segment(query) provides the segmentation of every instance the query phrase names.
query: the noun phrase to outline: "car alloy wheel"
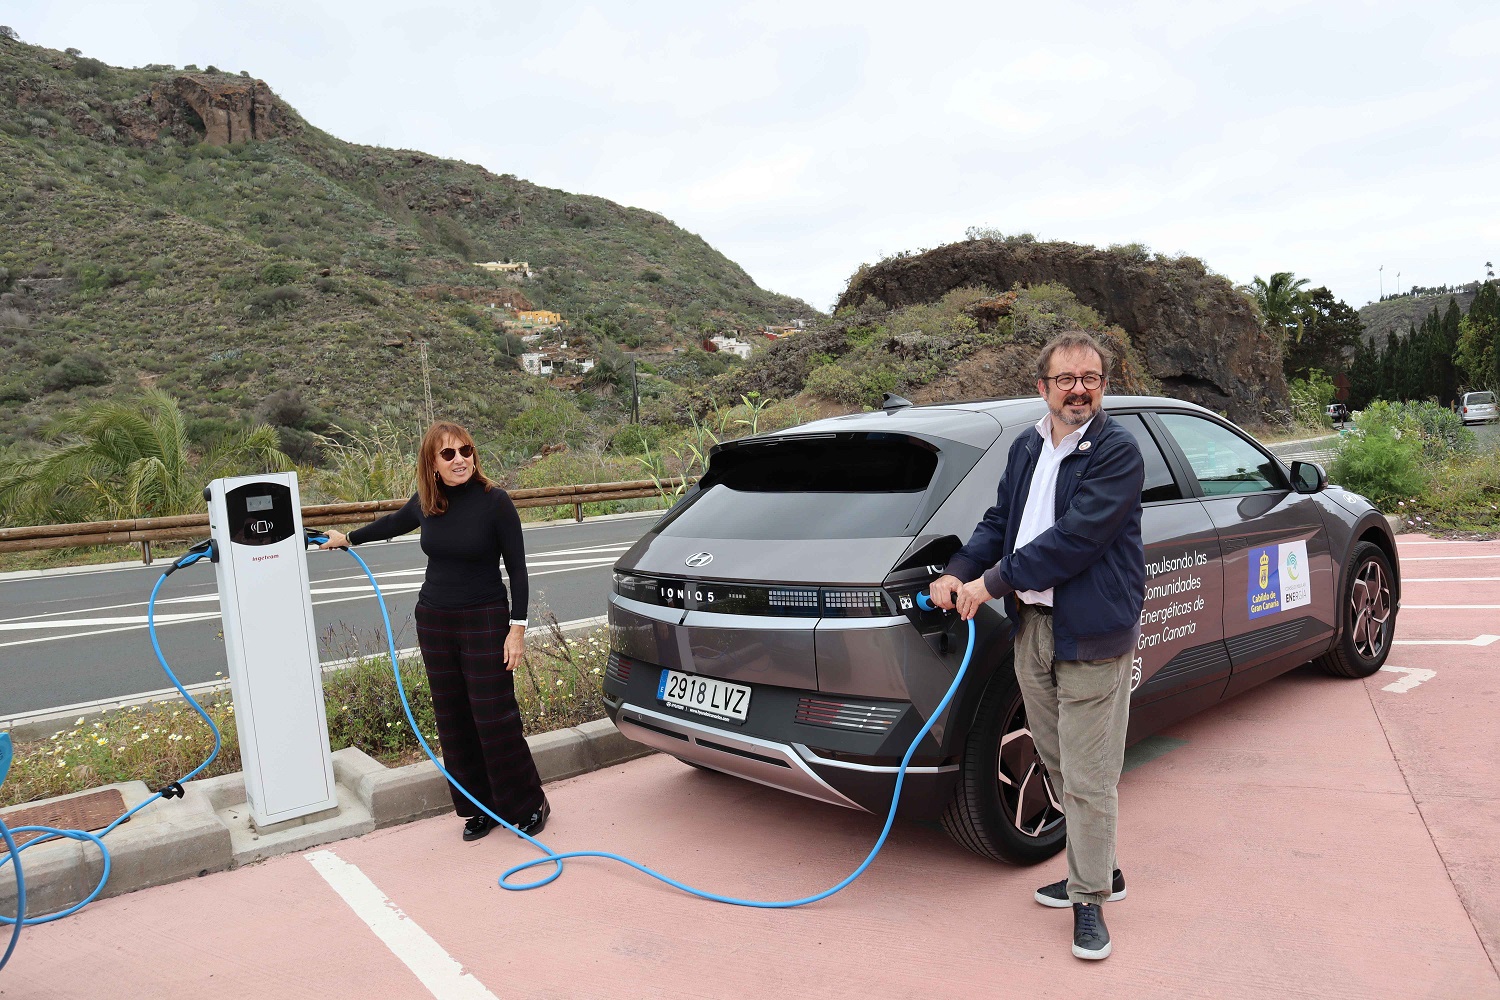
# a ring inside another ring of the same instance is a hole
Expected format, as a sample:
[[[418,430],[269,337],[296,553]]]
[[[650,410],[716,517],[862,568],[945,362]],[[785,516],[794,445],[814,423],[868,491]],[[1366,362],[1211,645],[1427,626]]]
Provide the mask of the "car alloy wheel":
[[[1043,836],[1064,821],[1063,809],[1045,767],[1037,752],[1026,721],[1024,704],[1018,693],[1009,715],[1001,740],[997,764],[997,777],[1001,807],[1011,824],[1024,836],[1033,838]]]
[[[1389,629],[1392,606],[1389,579],[1380,562],[1372,559],[1363,563],[1350,590],[1350,602],[1349,613],[1354,646],[1362,658],[1374,660],[1385,652],[1389,639]]]
[[[973,724],[965,740],[959,779],[942,819],[946,831],[960,844],[984,857],[1017,864],[1034,864],[1056,855],[1065,845],[1065,821],[1059,799],[1036,752],[1008,649],[1005,658],[996,668],[975,712]]]
[[[1355,546],[1346,565],[1340,596],[1341,631],[1329,650],[1314,661],[1317,666],[1336,677],[1360,678],[1372,675],[1383,665],[1390,651],[1398,609],[1396,603],[1398,580],[1384,549],[1365,540]]]

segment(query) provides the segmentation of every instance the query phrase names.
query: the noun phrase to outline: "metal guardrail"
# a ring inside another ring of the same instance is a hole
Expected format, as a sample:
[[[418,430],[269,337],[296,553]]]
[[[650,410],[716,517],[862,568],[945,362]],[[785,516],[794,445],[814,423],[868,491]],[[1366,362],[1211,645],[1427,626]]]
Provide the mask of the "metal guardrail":
[[[67,547],[141,543],[144,562],[151,562],[150,546],[153,541],[194,539],[208,533],[208,514],[197,514],[110,521],[0,528],[0,553]],[[658,482],[650,480],[509,490],[509,495],[517,508],[573,506],[576,520],[582,521],[584,503],[662,496],[663,492],[690,483],[694,479],[671,478]],[[309,528],[368,522],[387,512],[401,508],[409,498],[302,506],[303,524]]]

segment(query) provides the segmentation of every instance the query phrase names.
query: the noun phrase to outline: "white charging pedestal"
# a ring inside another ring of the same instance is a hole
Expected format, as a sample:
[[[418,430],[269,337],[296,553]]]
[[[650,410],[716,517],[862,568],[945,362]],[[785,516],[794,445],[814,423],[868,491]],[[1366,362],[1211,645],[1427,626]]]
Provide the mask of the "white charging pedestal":
[[[337,808],[336,797],[306,559],[306,548],[295,472],[217,479],[206,488],[211,533],[217,549],[215,568],[247,797],[254,826],[259,830]]]

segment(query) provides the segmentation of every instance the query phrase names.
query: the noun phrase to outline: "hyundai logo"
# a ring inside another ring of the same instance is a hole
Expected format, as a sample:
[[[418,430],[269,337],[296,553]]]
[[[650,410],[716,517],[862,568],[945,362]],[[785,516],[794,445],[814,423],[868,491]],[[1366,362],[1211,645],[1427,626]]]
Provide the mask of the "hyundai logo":
[[[700,568],[710,563],[713,559],[713,555],[706,551],[693,554],[685,560],[685,564],[692,568]]]

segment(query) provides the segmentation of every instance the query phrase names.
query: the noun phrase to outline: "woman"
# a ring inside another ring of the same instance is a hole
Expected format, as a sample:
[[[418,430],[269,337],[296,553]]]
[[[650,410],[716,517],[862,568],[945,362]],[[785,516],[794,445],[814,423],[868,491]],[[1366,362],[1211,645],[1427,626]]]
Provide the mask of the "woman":
[[[482,475],[472,437],[460,424],[439,421],[427,429],[420,446],[417,471],[418,491],[402,508],[346,535],[331,529],[322,548],[341,547],[394,537],[421,528],[420,544],[429,561],[415,611],[417,636],[429,680],[445,768],[480,802],[523,832],[535,836],[544,826],[551,811],[524,736],[511,672],[523,661],[528,582],[520,518],[507,493]],[[466,818],[464,841],[482,839],[496,824],[455,788],[450,789],[458,816]],[[498,566],[502,559],[510,585],[509,595]]]

